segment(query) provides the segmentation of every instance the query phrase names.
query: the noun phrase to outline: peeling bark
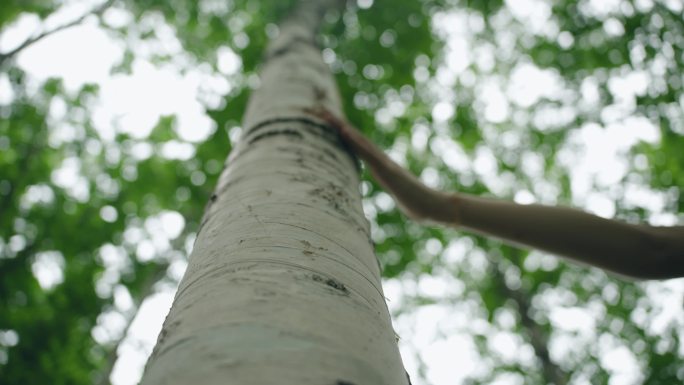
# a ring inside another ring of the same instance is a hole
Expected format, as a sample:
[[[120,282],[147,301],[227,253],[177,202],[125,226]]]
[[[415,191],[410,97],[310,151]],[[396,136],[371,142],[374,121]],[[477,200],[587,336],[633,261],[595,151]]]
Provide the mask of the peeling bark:
[[[381,285],[380,271],[369,236],[369,225],[362,212],[357,165],[330,128],[303,114],[302,108],[322,105],[340,114],[341,105],[334,79],[323,62],[313,37],[323,13],[329,7],[344,6],[343,0],[304,1],[295,13],[280,27],[281,34],[269,47],[261,74],[262,85],[251,97],[243,123],[246,131],[230,157],[207,207],[189,264],[144,375],[142,384],[311,384],[322,385],[409,384],[399,353]]]

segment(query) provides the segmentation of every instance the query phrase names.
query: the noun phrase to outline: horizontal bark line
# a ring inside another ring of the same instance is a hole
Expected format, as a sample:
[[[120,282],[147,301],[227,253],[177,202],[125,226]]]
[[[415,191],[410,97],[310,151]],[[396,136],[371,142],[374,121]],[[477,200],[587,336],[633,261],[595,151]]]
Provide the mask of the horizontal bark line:
[[[219,267],[215,267],[208,271],[203,273],[193,281],[189,282],[183,291],[179,291],[176,299],[180,300],[184,295],[189,287],[198,282],[206,282],[207,278],[212,275],[217,275],[217,272],[223,272],[222,279],[226,278],[229,280],[226,276],[227,272],[221,270],[239,266],[240,265],[251,264],[266,265],[268,264],[293,268],[302,270],[310,273],[313,281],[318,281],[316,277],[324,277],[328,280],[331,280],[343,284],[347,292],[354,292],[358,298],[362,299],[368,304],[370,309],[375,309],[377,305],[373,300],[366,297],[358,290],[351,285],[345,284],[331,278],[329,274],[302,264],[275,259],[267,258],[252,258],[248,260],[228,262]],[[380,296],[379,302],[384,303],[385,298],[382,292],[378,290],[376,286],[373,286]],[[252,271],[256,269],[241,269],[233,273],[248,270]],[[368,280],[366,276],[361,275],[364,279]]]
[[[309,331],[300,327],[285,331],[269,323],[250,320],[239,320],[219,325],[205,325],[200,329],[192,332],[198,337],[188,341],[182,348],[190,351],[191,356],[205,358],[183,371],[178,371],[176,365],[171,364],[170,369],[176,373],[160,372],[156,376],[165,376],[164,384],[189,383],[183,381],[183,376],[187,375],[187,371],[197,371],[199,376],[203,373],[207,376],[198,383],[225,384],[226,378],[231,378],[230,384],[303,384],[277,377],[277,382],[271,373],[267,374],[268,380],[261,378],[255,383],[255,378],[279,366],[278,370],[287,369],[294,372],[296,379],[301,381],[302,363],[314,359],[321,366],[309,367],[305,374],[306,384],[393,384],[383,380],[383,371],[359,355],[354,353],[354,347],[347,342],[332,338],[334,329]],[[376,326],[365,335],[364,346],[378,353],[383,347],[377,347],[378,327]],[[170,362],[187,359],[177,348],[163,353],[171,355]],[[275,338],[276,346],[267,346],[261,342]],[[217,381],[207,381],[211,374],[218,375]],[[280,355],[267,354],[267,351],[280,350]],[[341,382],[339,378],[351,378],[355,380],[350,382]],[[250,338],[256,335],[257,344],[250,344]],[[388,364],[387,360],[377,360],[382,364]],[[370,382],[359,382],[359,378],[364,378]],[[368,371],[373,371],[369,378]],[[216,338],[227,335],[231,337]],[[286,373],[278,372],[281,376]]]
[[[229,166],[242,156],[256,148],[250,144],[270,135],[282,134],[286,136],[295,137],[304,140],[304,138],[294,132],[302,133],[300,131],[306,132],[322,139],[334,148],[339,149],[351,159],[357,173],[361,170],[360,163],[353,150],[340,138],[335,129],[328,125],[317,122],[313,119],[302,117],[284,117],[264,120],[246,129],[238,144],[226,161],[224,165]],[[290,126],[281,128],[274,128],[272,134],[264,133],[259,132],[274,126],[288,123],[294,123],[303,124],[305,127],[294,127]],[[324,149],[323,152],[329,156],[338,159],[334,152],[329,149]]]
[[[373,280],[364,274],[355,267],[343,262],[339,259],[328,256],[322,252],[310,252],[310,255],[315,255],[326,260],[334,262],[342,266],[355,273],[369,283],[377,292],[383,300],[386,299],[383,292]],[[301,250],[301,249],[289,246],[276,245],[267,247],[259,245],[261,246],[256,246],[242,247],[234,252],[246,250],[264,249],[264,251],[269,251],[266,249],[284,249],[298,251],[305,255],[306,250]],[[243,264],[247,264],[253,261],[279,261],[274,259],[248,259],[242,260],[229,261],[221,263],[221,268]],[[303,268],[322,275],[326,275],[326,274],[302,265],[292,265]],[[198,265],[192,272],[196,272],[203,268],[203,265]],[[194,282],[196,281],[191,281],[188,286]],[[285,265],[287,262],[283,262]]]
[[[147,361],[151,362],[166,354],[167,352],[171,351],[181,345],[191,341],[193,339],[198,338],[194,336],[187,336],[176,339],[178,340],[165,344],[157,343],[154,348],[159,348],[159,350],[154,350]]]
[[[310,228],[292,223],[274,222],[268,221],[263,224],[274,225],[269,230],[276,230],[277,226],[286,228],[289,227],[304,231],[302,232],[313,234],[319,237],[325,242],[329,242],[329,244],[344,251],[348,256],[358,261],[368,269],[372,269],[378,266],[370,266],[362,261],[364,260],[357,257],[357,254],[353,252],[348,248],[336,240],[332,239],[321,232]],[[210,230],[207,235],[203,234],[202,236],[203,240],[211,240],[217,237],[219,234],[213,234]],[[264,237],[271,237],[276,240],[277,235],[269,231]],[[246,240],[250,238],[244,238],[243,240],[236,239],[235,242],[237,247]],[[367,247],[370,248],[372,244],[367,238],[363,238],[369,242],[362,249]],[[306,247],[300,249],[303,253],[306,251],[311,251]],[[291,238],[283,237],[284,240],[289,240]],[[372,254],[372,248],[367,251]],[[236,248],[236,252],[242,249],[240,248]],[[274,245],[274,247],[281,246],[284,244],[279,245]],[[204,252],[206,248],[202,248],[201,251]],[[241,238],[238,234],[235,238]],[[326,251],[331,251],[326,248],[325,247]],[[225,246],[221,247],[225,250]],[[252,239],[259,239],[257,238],[251,238]]]
[[[248,145],[252,145],[256,142],[260,140],[265,139],[272,136],[281,135],[289,136],[300,139],[303,139],[303,135],[299,132],[295,130],[289,129],[275,129],[277,130],[272,130],[260,133],[260,134],[255,136],[248,140]]]
[[[222,201],[225,209],[232,210],[237,206],[243,206],[251,212],[253,208],[268,206],[274,208],[282,207],[286,209],[293,205],[315,208],[321,207],[308,204],[314,202],[326,202],[325,207],[335,210],[337,216],[348,217],[353,224],[362,226],[367,221],[357,207],[361,206],[361,200],[345,189],[346,186],[330,181],[325,181],[325,184],[319,184],[307,183],[307,179],[299,179],[295,177],[284,180],[289,183],[297,184],[299,188],[295,189],[279,189],[277,185],[261,186],[256,186],[244,184],[227,184],[209,198],[211,203]],[[276,211],[261,213],[266,215],[279,213]],[[244,180],[246,183],[250,179],[246,176]]]
[[[225,220],[243,217],[242,213],[255,218],[258,213],[259,219],[275,219],[291,212],[294,206],[299,208],[303,207],[314,211],[322,209],[324,213],[332,218],[345,222],[364,232],[369,232],[369,227],[366,217],[355,208],[362,203],[342,188],[330,189],[334,182],[327,182],[324,186],[311,184],[297,179],[289,179],[290,183],[297,183],[306,187],[293,190],[280,191],[275,187],[268,189],[241,186],[228,183],[211,196],[200,225],[199,232],[210,218],[222,211],[227,211],[231,213],[221,217]],[[255,210],[265,207],[271,208],[277,211],[255,212]],[[322,202],[323,206],[314,204]],[[223,205],[215,205],[220,201]]]
[[[268,164],[274,162],[278,162],[280,166],[285,162],[291,163],[294,166],[289,169],[280,170],[278,174],[287,174],[294,178],[300,178],[304,176],[317,175],[322,171],[324,171],[326,176],[334,176],[333,180],[338,179],[340,183],[346,186],[351,182],[350,175],[340,172],[344,167],[339,160],[339,158],[335,157],[336,163],[325,157],[331,155],[323,149],[316,157],[309,154],[298,153],[296,149],[290,152],[295,155],[286,158],[281,155],[268,157],[261,155],[254,159],[249,159],[250,167],[258,170],[257,164],[264,163]],[[236,184],[239,178],[244,179],[248,175],[262,176],[266,173],[257,171],[251,172],[245,172],[235,175],[236,173],[233,169],[242,167],[236,167],[235,163],[250,152],[248,149],[232,159],[225,172],[231,172],[232,180],[228,180],[228,177],[224,177],[221,181],[223,185],[219,184],[219,189],[228,185],[232,185]],[[285,152],[284,148],[276,147],[274,152]],[[321,170],[316,168],[327,168],[327,170]],[[272,170],[266,172],[273,174]],[[302,170],[311,171],[306,173]]]
[[[283,211],[280,216],[260,216],[257,221],[263,225],[268,224],[294,225],[291,223],[287,223],[282,220],[283,215],[297,215],[296,210],[290,210],[293,205],[302,208],[310,209],[324,213],[329,217],[352,226],[353,230],[364,234],[368,232],[368,226],[365,217],[357,217],[353,211],[347,212],[343,212],[327,205],[323,208],[308,204],[298,202],[292,201],[259,204],[252,207],[262,207],[266,206],[275,207],[282,207],[287,209],[287,211]],[[226,208],[219,208],[207,212],[200,225],[204,226],[213,217],[219,212],[228,211],[231,213],[222,217],[224,220],[228,219],[232,220],[239,219],[254,218],[253,210],[246,209],[236,210],[233,206]],[[325,202],[323,199],[315,198],[311,202]]]
[[[312,131],[308,131],[311,133],[319,136],[336,145],[336,147],[340,147],[337,143],[341,143],[339,137],[334,129],[328,125],[320,123],[310,118],[303,117],[291,117],[273,118],[262,121],[246,129],[245,133],[241,139],[243,141],[249,141],[251,136],[257,134],[255,133],[273,125],[288,123],[299,123],[311,127],[316,127],[319,131],[317,134]]]

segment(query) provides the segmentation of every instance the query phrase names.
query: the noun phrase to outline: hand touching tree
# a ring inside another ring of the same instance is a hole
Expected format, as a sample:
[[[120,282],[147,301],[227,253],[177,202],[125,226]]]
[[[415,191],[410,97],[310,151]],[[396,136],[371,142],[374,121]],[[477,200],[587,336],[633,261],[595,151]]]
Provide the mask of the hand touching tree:
[[[425,186],[419,179],[396,163],[373,143],[364,136],[348,122],[335,116],[327,110],[306,110],[311,114],[320,118],[335,128],[346,144],[364,160],[372,175],[395,199],[403,213],[413,220],[437,222],[443,224],[454,224],[458,223],[456,204],[451,195]]]
[[[684,226],[666,227],[656,227],[640,224],[633,224],[602,218],[579,210],[563,207],[536,205],[522,205],[507,201],[477,197],[461,193],[447,193],[428,188],[413,175],[394,162],[381,150],[348,122],[325,110],[306,110],[310,114],[323,120],[336,129],[341,137],[365,162],[374,178],[394,197],[400,208],[409,218],[421,221],[430,221],[498,238],[513,244],[540,249],[582,263],[600,267],[625,276],[642,279],[664,279],[684,276]]]

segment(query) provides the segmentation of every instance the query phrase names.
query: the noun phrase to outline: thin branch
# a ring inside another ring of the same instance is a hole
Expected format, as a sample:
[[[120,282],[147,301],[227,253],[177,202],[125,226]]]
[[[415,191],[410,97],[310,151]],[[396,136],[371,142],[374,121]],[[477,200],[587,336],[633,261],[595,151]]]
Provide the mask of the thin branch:
[[[499,268],[500,262],[490,259],[490,273],[493,275],[491,279],[498,283],[497,287],[501,294],[506,297],[511,299],[516,303],[522,326],[525,330],[536,356],[541,362],[543,375],[547,383],[558,385],[566,385],[568,382],[568,374],[564,371],[555,363],[551,360],[548,348],[549,339],[547,334],[539,324],[530,316],[531,304],[529,294],[520,289],[515,290],[511,289],[506,285],[504,276]]]
[[[155,284],[165,277],[168,266],[166,263],[158,266],[156,271],[143,283],[141,293],[138,300],[135,303],[135,311],[130,318],[127,319],[127,325],[124,331],[113,347],[108,353],[104,367],[100,372],[98,376],[97,385],[106,385],[110,384],[110,380],[115,364],[119,357],[118,353],[118,349],[129,334],[133,322],[144,300],[153,294]]]
[[[0,68],[7,61],[15,56],[21,51],[46,37],[58,32],[80,24],[87,18],[92,15],[99,15],[102,13],[113,4],[115,0],[108,0],[108,1],[86,13],[78,18],[72,21],[54,28],[35,35],[33,37],[29,38],[17,47],[6,53],[0,53]]]

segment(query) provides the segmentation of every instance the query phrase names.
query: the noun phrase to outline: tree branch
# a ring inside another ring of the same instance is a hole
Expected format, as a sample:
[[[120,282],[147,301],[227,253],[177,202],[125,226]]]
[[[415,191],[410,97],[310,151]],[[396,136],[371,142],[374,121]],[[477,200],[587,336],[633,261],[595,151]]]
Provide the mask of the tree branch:
[[[50,30],[44,31],[31,37],[15,48],[5,53],[0,53],[0,68],[6,62],[11,59],[23,50],[46,37],[58,32],[80,24],[87,18],[92,15],[99,15],[102,13],[113,4],[115,0],[108,0],[108,1],[86,13],[78,18],[72,21],[54,28]]]
[[[138,300],[134,302],[135,304],[135,310],[127,320],[127,325],[124,331],[120,337],[109,352],[106,359],[106,363],[98,375],[98,378],[96,382],[97,385],[106,385],[110,384],[110,380],[115,364],[119,357],[118,353],[118,349],[129,334],[133,322],[144,300],[154,293],[154,285],[165,277],[168,266],[167,264],[162,264],[158,266],[156,271],[143,283],[141,293]]]
[[[551,360],[548,348],[548,335],[542,328],[530,315],[531,304],[529,294],[520,289],[516,290],[512,290],[506,285],[504,276],[499,268],[500,262],[490,259],[490,272],[494,281],[498,283],[498,289],[503,296],[511,299],[516,303],[520,317],[522,325],[534,350],[536,356],[541,362],[543,375],[546,383],[557,385],[566,385],[568,382],[568,375],[555,363]]]

